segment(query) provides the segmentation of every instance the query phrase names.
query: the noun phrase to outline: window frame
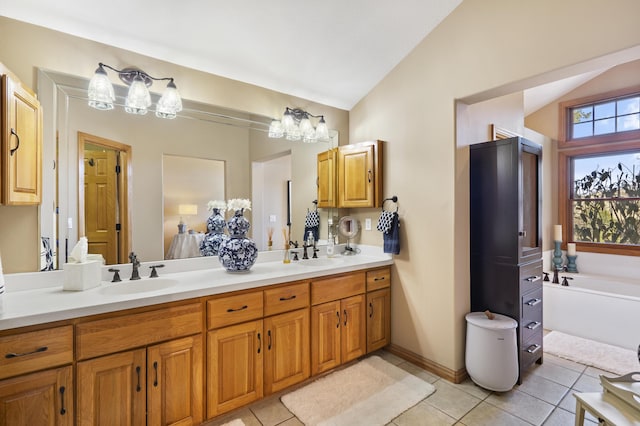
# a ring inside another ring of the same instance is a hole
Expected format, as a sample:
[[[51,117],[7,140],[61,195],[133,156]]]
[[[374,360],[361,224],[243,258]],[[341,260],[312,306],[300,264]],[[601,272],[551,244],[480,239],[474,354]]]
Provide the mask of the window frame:
[[[573,218],[570,195],[573,187],[571,172],[571,161],[574,157],[586,155],[603,155],[633,150],[640,150],[640,130],[628,131],[575,139],[567,139],[571,132],[571,109],[584,105],[593,104],[621,97],[640,94],[640,86],[633,87],[563,102],[559,103],[559,114],[558,167],[558,216],[563,232],[563,239],[562,248],[566,249],[566,245],[569,240],[569,235],[573,235]],[[640,256],[640,246],[617,244],[583,242],[575,241],[578,251],[634,256]]]

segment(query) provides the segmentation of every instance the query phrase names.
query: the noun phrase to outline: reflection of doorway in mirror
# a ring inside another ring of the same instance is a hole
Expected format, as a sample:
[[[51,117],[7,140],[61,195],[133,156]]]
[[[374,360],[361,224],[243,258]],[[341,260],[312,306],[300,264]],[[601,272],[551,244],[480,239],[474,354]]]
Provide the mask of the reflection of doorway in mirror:
[[[273,157],[260,161],[253,161],[252,166],[252,238],[256,243],[260,251],[268,249],[269,229],[271,229],[273,237],[272,244],[273,250],[282,250],[285,244],[282,229],[287,227],[291,215],[290,211],[291,195],[290,191],[291,173],[291,155],[289,151],[280,156]]]
[[[130,245],[130,238],[128,205],[130,172],[129,163],[131,155],[131,147],[127,145],[95,136],[78,132],[78,151],[81,158],[79,164],[80,169],[79,178],[79,229],[88,239],[89,253],[102,255],[105,260],[106,264],[126,263]]]

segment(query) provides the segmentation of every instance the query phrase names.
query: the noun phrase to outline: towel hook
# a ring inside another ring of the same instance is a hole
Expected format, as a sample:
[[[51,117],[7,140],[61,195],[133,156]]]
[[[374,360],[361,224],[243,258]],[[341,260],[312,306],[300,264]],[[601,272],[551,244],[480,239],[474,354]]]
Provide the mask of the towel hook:
[[[384,212],[384,203],[387,201],[391,201],[394,203],[396,203],[396,212],[398,212],[398,208],[397,201],[398,203],[398,198],[395,194],[394,196],[387,198],[384,199],[382,203],[382,209]]]

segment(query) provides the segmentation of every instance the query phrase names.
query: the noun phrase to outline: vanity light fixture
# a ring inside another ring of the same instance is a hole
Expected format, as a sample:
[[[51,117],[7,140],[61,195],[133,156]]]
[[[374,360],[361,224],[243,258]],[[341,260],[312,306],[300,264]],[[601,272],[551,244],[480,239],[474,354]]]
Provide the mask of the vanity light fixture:
[[[327,125],[323,115],[314,115],[301,109],[296,108],[294,109],[286,107],[282,120],[273,119],[270,125],[268,135],[271,138],[280,138],[285,137],[286,139],[295,141],[301,140],[306,143],[314,143],[318,141],[329,141],[329,133]],[[314,128],[310,118],[319,119],[317,124]]]
[[[155,113],[157,117],[169,119],[175,118],[177,113],[182,110],[182,102],[172,77],[157,78],[153,77],[141,70],[134,68],[116,69],[101,62],[89,84],[88,91],[88,106],[101,110],[109,110],[114,108],[115,96],[113,85],[109,79],[105,68],[117,72],[120,79],[130,87],[125,103],[125,112],[141,115],[146,114],[152,103],[148,87],[152,85],[153,81],[168,80],[167,88],[157,103]]]

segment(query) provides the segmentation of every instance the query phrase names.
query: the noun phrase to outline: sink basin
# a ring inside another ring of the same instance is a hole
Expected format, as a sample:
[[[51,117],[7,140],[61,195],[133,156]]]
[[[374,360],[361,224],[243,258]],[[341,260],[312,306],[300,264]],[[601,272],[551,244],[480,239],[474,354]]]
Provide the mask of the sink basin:
[[[344,262],[343,260],[338,258],[312,258],[308,259],[304,259],[297,262],[299,265],[308,266],[332,266],[337,265]]]
[[[123,281],[119,283],[115,283],[103,284],[100,290],[103,294],[118,295],[135,294],[166,289],[177,285],[178,281],[173,279],[161,278],[152,278],[148,279],[144,279],[135,281]]]

